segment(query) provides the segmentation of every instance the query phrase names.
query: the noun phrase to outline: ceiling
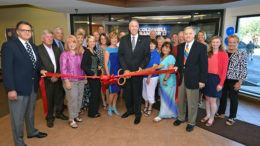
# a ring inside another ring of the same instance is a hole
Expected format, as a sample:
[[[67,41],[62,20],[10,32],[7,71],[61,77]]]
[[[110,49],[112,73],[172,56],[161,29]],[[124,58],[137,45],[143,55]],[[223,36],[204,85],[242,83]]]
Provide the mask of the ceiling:
[[[106,5],[105,0],[88,0],[93,2],[88,2],[76,0],[0,0],[0,6],[17,5],[26,4],[51,10],[66,13],[76,13],[74,9],[78,9],[77,14],[86,13],[117,13],[140,12],[147,12],[170,11],[175,11],[198,10],[204,10],[223,9],[229,7],[236,7],[249,5],[260,4],[260,0],[243,0],[232,2],[228,2],[232,0],[216,0],[219,4],[203,4],[198,5],[197,0],[174,0],[179,3],[175,5],[168,5],[168,2],[173,0],[142,0],[142,8],[136,5],[132,5],[128,4],[120,6],[114,6],[117,4],[111,5]],[[138,2],[138,0],[106,0],[109,1],[116,1],[123,2],[130,1],[131,3]],[[158,2],[162,4],[156,6],[152,6],[148,3],[158,4]],[[179,1],[189,1],[192,3],[182,3]],[[214,2],[211,0],[205,0],[207,1]],[[94,3],[94,1],[101,3]],[[222,4],[222,2],[227,2]]]

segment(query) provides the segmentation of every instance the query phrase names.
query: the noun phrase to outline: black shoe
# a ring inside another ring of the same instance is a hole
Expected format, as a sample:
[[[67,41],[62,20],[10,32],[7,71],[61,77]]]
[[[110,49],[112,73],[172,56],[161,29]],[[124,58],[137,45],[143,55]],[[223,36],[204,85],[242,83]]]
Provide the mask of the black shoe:
[[[179,126],[182,122],[183,124],[183,122],[177,119],[173,124],[175,126]]]
[[[50,129],[51,128],[54,126],[53,120],[47,120],[47,125]]]
[[[27,138],[32,138],[36,137],[39,138],[43,138],[47,136],[47,133],[40,132],[36,135],[32,136],[27,136]]]
[[[64,120],[68,120],[68,117],[61,113],[62,114],[56,114],[56,118]]]
[[[93,115],[88,115],[88,117],[93,118],[97,118],[101,116],[101,115],[102,114],[98,113],[96,114],[92,116]]]
[[[188,124],[186,128],[186,131],[189,132],[190,132],[194,130],[194,125],[192,125]]]
[[[134,123],[135,125],[139,124],[141,120],[141,116],[139,116],[135,118]]]
[[[133,114],[134,113],[129,113],[128,112],[124,113],[121,117],[122,118],[127,118],[128,116]]]

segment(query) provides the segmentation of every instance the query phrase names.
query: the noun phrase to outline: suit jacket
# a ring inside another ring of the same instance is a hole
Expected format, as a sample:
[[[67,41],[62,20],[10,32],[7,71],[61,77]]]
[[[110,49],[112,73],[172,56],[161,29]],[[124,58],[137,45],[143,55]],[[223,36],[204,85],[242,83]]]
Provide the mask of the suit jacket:
[[[34,88],[35,92],[37,91],[39,86],[40,70],[40,65],[37,47],[32,43],[30,43],[34,52],[36,56],[36,67],[35,71],[33,68],[33,64],[25,48],[19,39],[18,38],[14,40],[8,40],[7,44],[3,47],[2,52],[2,68],[3,80],[6,91],[7,92],[14,90],[16,90],[18,96],[27,96],[31,95],[33,82],[34,82]],[[32,79],[34,70],[36,73],[34,81],[33,79]]]
[[[149,42],[149,38],[142,36],[138,35],[138,36],[135,49],[132,52],[131,35],[129,34],[125,36],[120,40],[119,50],[118,51],[119,62],[123,70],[137,71],[139,67],[144,68],[146,67],[150,60],[150,54],[151,56]]]
[[[55,47],[59,49],[58,45],[56,43],[54,39],[53,42],[52,47]],[[65,50],[64,42],[62,41],[61,41],[64,47]],[[60,51],[61,51],[61,50],[60,49]]]
[[[41,69],[45,70],[49,72],[54,73],[54,66],[48,53],[45,48],[43,44],[42,44],[38,46],[39,56],[41,65]],[[56,65],[56,73],[60,73],[60,65],[59,60],[61,52],[58,47],[52,47],[55,57]]]
[[[178,71],[180,75],[180,80],[179,85],[182,83],[183,75],[185,79],[184,81],[185,85],[188,89],[195,89],[199,88],[199,82],[206,83],[207,78],[208,66],[207,47],[204,45],[194,40],[194,42],[191,48],[187,59],[185,65],[184,64],[184,55],[185,43],[178,45],[177,52],[176,62],[175,66],[179,67],[178,68]]]

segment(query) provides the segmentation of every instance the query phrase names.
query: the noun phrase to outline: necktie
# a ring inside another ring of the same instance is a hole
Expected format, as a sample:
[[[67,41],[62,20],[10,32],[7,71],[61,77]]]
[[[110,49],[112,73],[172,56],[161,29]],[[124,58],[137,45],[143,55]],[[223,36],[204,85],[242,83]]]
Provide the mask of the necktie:
[[[185,64],[189,54],[189,45],[187,44],[184,51],[184,66]]]
[[[62,52],[63,50],[63,49],[61,41],[59,41],[59,48]]]
[[[132,45],[132,49],[134,52],[135,46],[135,37],[133,35],[131,43]]]
[[[26,44],[26,50],[28,53],[31,60],[33,64],[34,69],[36,69],[36,60],[33,54],[33,52],[31,47],[28,42],[24,43]]]

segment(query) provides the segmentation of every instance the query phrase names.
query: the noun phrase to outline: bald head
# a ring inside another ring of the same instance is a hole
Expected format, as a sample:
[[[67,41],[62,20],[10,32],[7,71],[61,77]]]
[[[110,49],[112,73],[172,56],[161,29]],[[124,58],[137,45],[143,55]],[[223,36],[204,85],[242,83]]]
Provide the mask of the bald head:
[[[151,30],[150,33],[150,39],[156,39],[156,31],[155,30]]]

